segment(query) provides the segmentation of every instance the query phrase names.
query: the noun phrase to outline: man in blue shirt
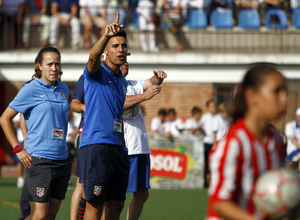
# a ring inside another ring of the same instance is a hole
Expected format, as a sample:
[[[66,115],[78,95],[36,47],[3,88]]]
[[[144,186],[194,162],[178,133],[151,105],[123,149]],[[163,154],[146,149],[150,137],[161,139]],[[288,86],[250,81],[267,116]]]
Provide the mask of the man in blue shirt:
[[[120,29],[124,26],[119,24],[119,15],[118,12],[115,22],[111,23],[106,26],[104,34],[96,43],[91,50],[88,62],[84,71],[85,80],[84,83],[84,98],[86,107],[84,125],[81,139],[79,152],[81,161],[80,166],[86,201],[86,210],[84,219],[99,219],[102,214],[102,210],[105,202],[105,215],[106,219],[118,219],[123,208],[126,195],[130,165],[127,153],[122,145],[122,119],[123,107],[125,100],[127,83],[120,70],[120,66],[126,62],[127,54],[127,47],[126,32]],[[106,54],[106,60],[101,64],[101,56],[103,52]]]

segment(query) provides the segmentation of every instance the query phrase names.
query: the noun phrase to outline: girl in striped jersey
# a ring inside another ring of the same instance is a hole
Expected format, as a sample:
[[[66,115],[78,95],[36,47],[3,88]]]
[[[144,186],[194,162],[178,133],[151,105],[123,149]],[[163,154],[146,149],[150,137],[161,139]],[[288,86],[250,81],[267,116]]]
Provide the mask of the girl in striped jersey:
[[[231,113],[232,123],[227,135],[218,143],[216,148],[211,152],[210,161],[211,179],[208,192],[209,196],[208,210],[206,220],[236,219],[239,220],[255,220],[264,218],[255,207],[252,198],[255,183],[260,174],[270,169],[284,166],[285,151],[285,146],[282,137],[270,123],[278,119],[284,115],[287,102],[286,82],[283,76],[279,71],[268,65],[260,65],[252,68],[247,72],[242,82],[240,91],[235,97]]]

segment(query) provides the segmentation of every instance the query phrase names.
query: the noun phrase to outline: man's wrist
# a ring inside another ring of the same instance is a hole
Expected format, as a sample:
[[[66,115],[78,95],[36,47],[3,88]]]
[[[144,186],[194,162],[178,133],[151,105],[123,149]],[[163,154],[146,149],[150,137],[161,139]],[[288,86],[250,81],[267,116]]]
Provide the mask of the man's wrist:
[[[13,149],[13,153],[17,153],[23,150],[22,146],[20,145],[16,145]]]

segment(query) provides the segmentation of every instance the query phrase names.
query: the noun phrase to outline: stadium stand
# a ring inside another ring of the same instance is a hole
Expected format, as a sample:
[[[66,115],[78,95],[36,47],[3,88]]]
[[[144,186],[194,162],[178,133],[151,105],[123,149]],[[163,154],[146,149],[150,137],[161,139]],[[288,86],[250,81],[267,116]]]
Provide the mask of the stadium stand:
[[[212,26],[218,29],[231,29],[233,26],[233,14],[231,9],[227,9],[219,8],[217,9],[212,11],[210,19],[210,22]]]
[[[277,29],[286,29],[287,27],[287,16],[285,12],[281,9],[268,9],[266,12],[265,18],[266,26],[270,29],[274,28]]]
[[[244,29],[259,29],[260,27],[260,17],[258,11],[251,9],[243,9],[239,11],[239,17],[238,21],[240,27]]]

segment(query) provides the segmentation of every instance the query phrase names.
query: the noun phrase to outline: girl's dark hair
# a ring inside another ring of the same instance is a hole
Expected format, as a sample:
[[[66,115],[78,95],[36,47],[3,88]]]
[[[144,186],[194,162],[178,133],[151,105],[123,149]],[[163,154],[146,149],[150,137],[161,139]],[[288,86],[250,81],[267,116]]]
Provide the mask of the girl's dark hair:
[[[53,52],[59,55],[59,58],[61,58],[61,56],[60,52],[57,48],[49,46],[47,47],[45,47],[40,50],[35,60],[35,73],[32,77],[32,79],[36,78],[40,78],[42,77],[42,73],[40,69],[39,68],[38,64],[41,64],[43,60],[43,57],[44,53],[51,52]]]
[[[245,92],[248,88],[252,88],[256,90],[259,89],[260,86],[264,81],[265,76],[271,73],[277,73],[281,74],[278,70],[273,67],[275,65],[269,64],[258,64],[260,65],[256,65],[248,70],[245,75],[242,82],[238,87],[230,109],[229,110],[229,114],[232,120],[232,124],[236,122],[240,118],[244,117],[248,109],[247,104],[245,98]]]

